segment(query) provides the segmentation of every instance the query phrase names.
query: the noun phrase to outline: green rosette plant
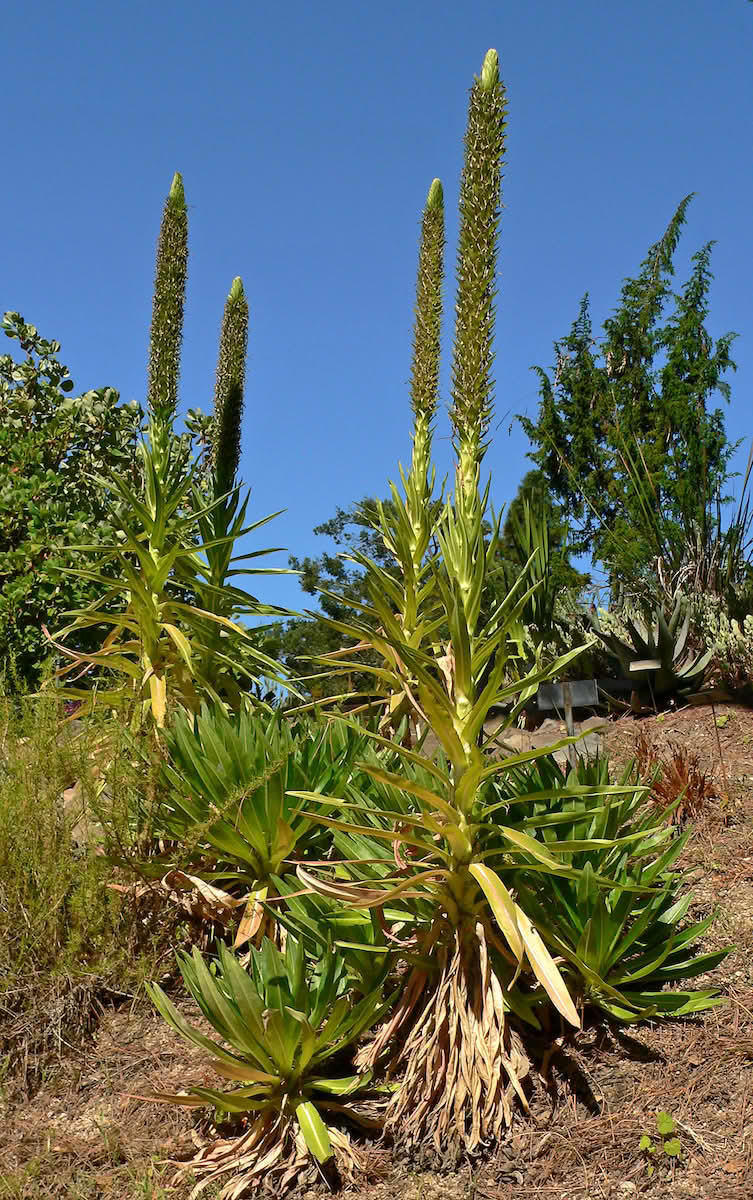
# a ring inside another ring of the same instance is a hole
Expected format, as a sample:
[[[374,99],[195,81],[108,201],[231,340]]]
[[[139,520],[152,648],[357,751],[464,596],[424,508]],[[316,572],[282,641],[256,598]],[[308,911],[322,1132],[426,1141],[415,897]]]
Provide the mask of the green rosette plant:
[[[701,688],[714,652],[714,646],[698,653],[687,644],[691,627],[692,605],[682,594],[677,594],[670,612],[663,603],[652,610],[646,609],[641,617],[618,613],[618,620],[624,625],[628,638],[621,637],[618,632],[604,627],[598,613],[588,613],[592,630],[610,654],[617,659],[624,674],[639,684],[647,681],[656,696],[686,693]]]
[[[365,995],[380,984],[396,962],[397,946],[390,936],[379,909],[359,909],[343,905],[341,897],[331,899],[317,892],[301,889],[299,880],[293,875],[273,879],[274,889],[284,904],[274,906],[277,922],[302,942],[307,954],[316,958],[329,949],[335,951],[344,963],[354,994]],[[334,842],[338,853],[346,859],[352,847],[338,841],[335,835]],[[377,852],[381,857],[384,852],[383,844],[377,844]],[[362,858],[364,849],[360,845],[354,852]],[[346,868],[340,868],[343,878],[348,878]]]
[[[359,1099],[369,1090],[371,1072],[343,1075],[340,1065],[343,1053],[377,1021],[388,1005],[380,984],[358,1000],[350,996],[344,962],[329,950],[315,962],[306,959],[301,944],[291,935],[282,953],[268,939],[251,952],[247,971],[227,948],[220,945],[218,958],[209,967],[198,950],[177,956],[184,982],[202,1014],[223,1041],[217,1043],[190,1024],[156,983],[146,987],[160,1014],[183,1039],[209,1052],[209,1065],[221,1078],[239,1085],[225,1091],[197,1084],[184,1093],[144,1097],[194,1107],[213,1105],[219,1114],[243,1116],[246,1120],[242,1136],[218,1137],[190,1163],[205,1188],[233,1174],[218,1196],[230,1199],[256,1186],[280,1195],[315,1163],[324,1166],[333,1160],[347,1177],[364,1161],[343,1130],[327,1124],[331,1117],[346,1118],[371,1128],[380,1124],[372,1103],[370,1111],[359,1110]]]
[[[316,794],[340,790],[365,739],[336,718],[318,721],[299,718],[293,722],[282,713],[264,714],[246,703],[237,714],[228,713],[223,706],[204,704],[196,716],[179,711],[162,737],[165,752],[160,803],[155,815],[155,833],[178,843],[178,856],[193,858],[196,874],[210,884],[243,890],[247,903],[236,944],[274,932],[274,919],[264,905],[278,895],[278,876],[295,868],[287,860],[325,855],[329,847],[319,822],[288,793],[304,787]]]
[[[666,819],[682,797],[663,810],[646,805],[646,788],[633,783],[631,766],[623,774],[618,790],[606,804],[603,798],[609,779],[606,761],[579,762],[569,776],[550,758],[519,769],[507,783],[508,812],[525,808],[524,829],[537,829],[547,848],[573,871],[556,875],[519,873],[513,881],[521,901],[541,930],[551,951],[569,964],[562,969],[569,988],[580,1004],[600,1009],[613,1020],[630,1023],[652,1017],[682,1017],[723,1003],[715,986],[693,991],[670,986],[712,971],[731,952],[726,948],[702,953],[697,946],[714,921],[713,913],[698,921],[685,921],[693,901],[686,873],[675,866],[692,832],[679,833]]]

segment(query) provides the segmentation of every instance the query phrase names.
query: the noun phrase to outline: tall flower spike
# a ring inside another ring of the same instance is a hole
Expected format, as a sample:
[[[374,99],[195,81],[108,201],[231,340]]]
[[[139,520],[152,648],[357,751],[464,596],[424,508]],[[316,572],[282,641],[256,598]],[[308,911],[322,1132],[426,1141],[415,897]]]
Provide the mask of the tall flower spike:
[[[493,385],[492,376],[497,254],[506,105],[496,49],[490,49],[485,56],[480,76],[475,79],[471,91],[465,145],[465,158],[460,187],[460,221],[457,266],[457,290],[451,413],[461,489],[465,494],[472,488],[487,445],[485,439],[493,412]]]
[[[225,306],[221,330],[214,400],[213,472],[215,497],[222,495],[234,488],[240,459],[242,418],[244,399],[244,388],[249,319],[249,309],[240,277],[236,277],[233,281]]]
[[[158,242],[148,368],[148,407],[151,417],[157,417],[163,422],[172,418],[177,406],[188,251],[188,233],[187,212],[182,177],[176,171],[164,208]]]
[[[441,180],[435,179],[431,184],[423,214],[418,267],[411,379],[411,402],[414,415],[413,446],[411,469],[406,485],[407,510],[411,528],[411,556],[417,569],[425,553],[429,538],[429,519],[428,506],[434,480],[428,478],[431,457],[432,425],[438,402],[444,244],[445,240],[443,194]]]
[[[441,316],[442,306],[443,261],[445,241],[443,189],[440,179],[435,179],[431,184],[423,214],[418,268],[411,379],[411,400],[416,423],[416,434],[419,426],[429,427],[435,413],[438,401]]]

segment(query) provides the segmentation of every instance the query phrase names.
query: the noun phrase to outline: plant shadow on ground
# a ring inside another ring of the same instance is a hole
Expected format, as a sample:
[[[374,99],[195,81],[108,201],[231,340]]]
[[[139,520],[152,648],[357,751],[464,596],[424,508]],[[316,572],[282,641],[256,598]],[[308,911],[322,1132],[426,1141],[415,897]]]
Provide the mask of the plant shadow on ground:
[[[710,802],[685,853],[686,865],[695,867],[693,917],[718,907],[721,916],[705,937],[706,950],[732,942],[737,948],[706,981],[720,985],[729,1003],[692,1019],[619,1029],[600,1022],[560,1041],[548,1064],[547,1080],[534,1080],[530,1119],[518,1118],[503,1144],[487,1159],[444,1173],[424,1169],[418,1161],[393,1163],[381,1180],[340,1192],[342,1200],[519,1200],[534,1196],[559,1200],[618,1200],[637,1195],[747,1200],[753,1192],[753,850],[753,712],[735,705],[715,710],[692,708],[640,721],[622,720],[609,726],[604,738],[615,759],[629,756],[638,725],[659,748],[680,737],[700,751],[720,795],[730,792],[727,808]],[[73,1200],[187,1200],[194,1182],[188,1177],[176,1179],[174,1163],[194,1154],[203,1129],[195,1114],[134,1098],[155,1091],[177,1091],[202,1077],[201,1053],[180,1042],[142,999],[127,1003],[99,1005],[97,1025],[70,1047],[61,1042],[38,1076],[38,1088],[30,1098],[15,1088],[11,1072],[0,1078],[0,1200],[40,1200],[69,1197]],[[673,1116],[682,1148],[680,1159],[661,1160],[650,1177],[639,1144],[644,1134],[655,1135],[657,1112]],[[297,1192],[299,1200],[327,1194],[323,1180]],[[726,770],[718,766],[720,745]]]

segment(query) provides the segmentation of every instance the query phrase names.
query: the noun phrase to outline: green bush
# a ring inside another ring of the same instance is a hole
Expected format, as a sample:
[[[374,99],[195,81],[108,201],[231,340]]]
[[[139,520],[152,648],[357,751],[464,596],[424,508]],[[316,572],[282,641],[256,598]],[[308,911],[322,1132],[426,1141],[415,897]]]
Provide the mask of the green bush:
[[[113,515],[106,490],[92,485],[91,476],[116,467],[131,480],[137,472],[136,443],[143,413],[137,404],[120,404],[117,391],[106,388],[75,396],[68,368],[58,360],[59,343],[45,339],[16,312],[6,312],[1,323],[5,335],[17,343],[24,357],[0,353],[0,669],[7,675],[12,662],[20,691],[39,684],[44,665],[54,652],[42,633],[44,624],[54,632],[66,610],[86,605],[100,590],[89,581],[65,572],[74,559],[68,547],[79,542],[107,543],[114,535]],[[71,644],[73,649],[93,649],[97,640],[90,630],[81,630]]]
[[[91,805],[97,786],[91,755],[92,733],[76,736],[60,720],[60,703],[52,698],[0,697],[0,1050],[10,1055],[11,1063],[23,1057],[32,1073],[37,1057],[65,1036],[69,1040],[90,1027],[96,1008],[97,994],[108,987],[126,991],[153,967],[148,931],[122,897],[107,887],[113,868],[89,840],[93,835]]]

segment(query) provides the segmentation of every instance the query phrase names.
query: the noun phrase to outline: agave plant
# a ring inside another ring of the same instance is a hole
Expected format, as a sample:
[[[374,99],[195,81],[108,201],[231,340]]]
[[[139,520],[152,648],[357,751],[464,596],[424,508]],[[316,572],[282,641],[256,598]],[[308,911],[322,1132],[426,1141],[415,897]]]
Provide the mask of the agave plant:
[[[482,605],[498,553],[499,519],[492,518],[488,536],[489,486],[480,487],[480,471],[492,415],[491,378],[497,236],[505,106],[496,51],[489,51],[472,89],[462,182],[452,417],[457,464],[454,490],[435,515],[430,464],[431,426],[436,406],[437,342],[425,342],[430,324],[421,308],[440,294],[441,258],[428,258],[426,213],[418,275],[431,260],[435,287],[418,291],[413,381],[414,440],[411,470],[403,479],[405,498],[393,486],[391,508],[380,510],[378,529],[398,568],[394,577],[363,555],[351,556],[365,571],[370,603],[352,605],[352,620],[326,623],[381,657],[382,665],[359,661],[358,670],[372,675],[388,700],[384,734],[404,715],[435,734],[443,752],[436,761],[379,733],[370,734],[372,743],[398,758],[396,767],[364,760],[363,773],[388,789],[381,805],[367,788],[328,796],[297,792],[309,812],[318,804],[321,821],[347,840],[350,880],[344,882],[342,864],[329,877],[299,866],[299,879],[312,890],[357,909],[380,909],[393,937],[409,940],[410,970],[392,1018],[373,1043],[367,1061],[374,1062],[389,1045],[393,1069],[404,1074],[387,1119],[391,1134],[409,1146],[429,1138],[441,1152],[460,1145],[472,1152],[511,1121],[513,1097],[526,1104],[522,1081],[529,1067],[521,1040],[510,1024],[509,1013],[530,1014],[526,990],[540,988],[566,1020],[577,1027],[581,1020],[558,968],[526,911],[503,881],[501,870],[521,852],[538,871],[571,872],[545,844],[498,817],[497,796],[490,796],[489,782],[540,751],[489,764],[482,751],[485,721],[492,707],[505,709],[505,724],[512,724],[541,681],[560,672],[578,651],[563,655],[546,670],[519,675],[522,636],[521,613],[532,594],[525,577],[482,618]],[[333,675],[351,670],[339,654],[319,661]],[[490,829],[502,844],[491,862],[486,853]],[[436,205],[439,191],[433,184],[429,200]],[[428,385],[419,391],[415,381],[425,375]]]
[[[212,884],[241,885],[249,896],[237,943],[271,930],[274,924],[263,904],[277,894],[277,880],[290,856],[305,857],[322,841],[320,825],[287,793],[304,787],[316,794],[341,789],[364,737],[335,719],[317,723],[299,718],[294,724],[281,713],[266,716],[245,704],[237,714],[230,714],[220,705],[204,705],[196,716],[178,712],[164,736],[166,759],[162,769],[164,786],[162,801],[156,815],[156,832],[180,842],[182,856],[188,851],[201,858],[200,875]]]
[[[619,1022],[635,1022],[655,1015],[679,1017],[721,1004],[717,988],[678,990],[667,986],[711,971],[729,954],[729,948],[702,953],[695,948],[714,920],[713,913],[698,922],[684,923],[693,899],[686,887],[686,873],[674,868],[691,833],[678,834],[665,820],[681,796],[663,810],[645,804],[647,789],[632,782],[632,766],[627,768],[609,804],[602,800],[609,779],[606,761],[579,762],[567,776],[554,760],[543,760],[519,770],[507,786],[518,791],[517,799],[507,794],[508,812],[519,806],[526,814],[521,827],[539,830],[548,850],[575,870],[573,875],[519,873],[513,880],[522,904],[541,929],[550,949],[570,964],[564,973],[571,991],[586,1005],[597,1007]]]
[[[700,654],[687,647],[691,616],[690,606],[682,595],[678,595],[669,617],[663,605],[635,620],[626,615],[623,619],[631,640],[627,642],[616,633],[603,629],[597,613],[589,613],[589,619],[594,632],[611,654],[618,660],[625,675],[638,683],[648,681],[656,695],[680,694],[702,686],[705,673],[714,653],[713,647]]]
[[[72,568],[72,572],[102,586],[102,596],[88,607],[68,614],[74,620],[56,635],[60,639],[82,627],[107,627],[110,631],[97,652],[85,655],[67,649],[58,639],[54,645],[69,661],[58,677],[80,676],[96,667],[115,676],[114,686],[99,688],[98,698],[111,706],[134,705],[137,719],[163,727],[171,701],[196,711],[203,695],[219,699],[228,679],[239,672],[252,682],[264,676],[282,684],[286,673],[256,647],[253,635],[236,620],[240,615],[282,613],[229,583],[232,548],[237,539],[257,529],[271,517],[244,527],[246,503],[239,507],[233,471],[227,493],[201,494],[196,487],[196,466],[189,463],[190,445],[175,429],[187,255],[187,211],[182,179],[176,173],[166,202],[158,245],[148,377],[149,428],[139,447],[140,483],[135,486],[118,472],[94,482],[113,498],[118,541],[112,545],[81,545],[70,548],[88,557],[89,566]],[[61,694],[92,706],[93,691],[69,686]],[[243,558],[270,553],[265,548]]]
[[[191,1165],[204,1178],[202,1188],[233,1174],[219,1195],[230,1200],[255,1185],[279,1195],[314,1163],[326,1164],[333,1160],[347,1176],[364,1161],[342,1130],[327,1126],[329,1113],[371,1126],[379,1123],[372,1114],[360,1114],[356,1102],[372,1081],[368,1071],[344,1076],[336,1067],[343,1052],[371,1026],[387,1008],[380,983],[358,1000],[350,999],[344,961],[331,951],[325,951],[316,962],[307,961],[301,944],[291,935],[282,953],[268,940],[251,952],[248,970],[221,944],[218,959],[209,967],[198,950],[177,956],[185,985],[223,1044],[213,1041],[189,1023],[157,984],[148,985],[148,992],[165,1021],[187,1041],[209,1052],[209,1065],[222,1078],[240,1085],[225,1091],[199,1085],[176,1095],[161,1094],[150,1098],[193,1107],[213,1105],[220,1114],[243,1115],[246,1125],[241,1137],[219,1138],[199,1153]]]

